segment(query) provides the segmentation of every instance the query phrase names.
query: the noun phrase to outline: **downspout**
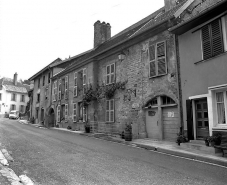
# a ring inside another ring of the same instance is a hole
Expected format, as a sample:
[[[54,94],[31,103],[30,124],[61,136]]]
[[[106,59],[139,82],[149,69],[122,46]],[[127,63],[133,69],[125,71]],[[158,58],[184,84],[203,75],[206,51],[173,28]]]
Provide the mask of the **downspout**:
[[[180,124],[180,133],[183,134],[184,134],[184,128],[183,119],[183,115],[182,98],[182,90],[181,85],[180,68],[180,64],[179,47],[178,36],[174,34],[175,47],[176,59],[176,70],[177,76],[176,74],[177,80],[178,89],[177,87],[178,99],[179,99],[178,104],[179,119],[178,119],[180,123],[179,126]]]

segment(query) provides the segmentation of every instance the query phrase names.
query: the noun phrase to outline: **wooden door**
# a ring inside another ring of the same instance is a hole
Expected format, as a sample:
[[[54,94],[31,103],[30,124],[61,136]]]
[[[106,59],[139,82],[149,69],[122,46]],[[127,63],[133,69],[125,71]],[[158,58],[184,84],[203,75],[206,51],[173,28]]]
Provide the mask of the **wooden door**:
[[[195,101],[195,110],[196,126],[196,138],[198,139],[202,139],[207,136],[209,135],[209,127],[208,114],[207,99],[200,99]]]
[[[159,117],[158,112],[158,108],[151,108],[153,109],[148,109],[146,112],[146,130],[149,138],[156,139],[160,139],[160,124],[162,124],[158,122]]]

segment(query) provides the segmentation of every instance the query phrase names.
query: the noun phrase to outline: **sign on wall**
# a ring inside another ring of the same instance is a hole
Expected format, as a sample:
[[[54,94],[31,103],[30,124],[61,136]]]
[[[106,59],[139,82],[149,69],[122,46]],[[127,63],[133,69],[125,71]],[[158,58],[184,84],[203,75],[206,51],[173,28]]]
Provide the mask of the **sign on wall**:
[[[174,117],[174,112],[168,112],[168,117]]]

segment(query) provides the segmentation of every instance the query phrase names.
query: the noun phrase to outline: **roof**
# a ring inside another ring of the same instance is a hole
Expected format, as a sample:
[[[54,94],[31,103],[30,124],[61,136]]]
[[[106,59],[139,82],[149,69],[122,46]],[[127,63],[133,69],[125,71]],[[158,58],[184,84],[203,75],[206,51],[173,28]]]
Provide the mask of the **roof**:
[[[0,79],[0,84],[4,86],[6,89],[6,91],[9,91],[21,93],[27,93],[28,91],[29,89],[30,91],[30,86],[26,84],[23,84],[19,82],[17,82],[17,85],[14,85],[13,80],[10,78],[2,77],[4,78]]]
[[[31,81],[35,79],[33,78],[35,78],[43,72],[48,69],[48,67],[52,64],[57,63],[61,61],[63,61],[59,58],[58,58],[52,62],[39,71],[34,75],[27,80]]]
[[[137,36],[142,34],[147,31],[163,23],[164,22],[174,18],[174,14],[189,0],[183,0],[183,1],[170,10],[166,12],[165,11],[164,7],[161,8],[138,22],[129,27],[112,37],[108,40],[102,44],[92,50],[88,53],[82,57],[75,63],[74,64],[69,66],[63,71],[57,75],[55,75],[55,77],[70,70],[75,66],[81,62],[86,61],[95,57],[119,45]]]
[[[218,1],[214,1],[214,4],[210,4],[208,8],[207,6],[206,9],[199,12],[193,16],[186,20],[169,29],[169,31],[170,31],[178,35],[180,35],[193,28],[203,23],[220,14],[225,11],[226,11],[227,5],[227,0],[216,0]]]

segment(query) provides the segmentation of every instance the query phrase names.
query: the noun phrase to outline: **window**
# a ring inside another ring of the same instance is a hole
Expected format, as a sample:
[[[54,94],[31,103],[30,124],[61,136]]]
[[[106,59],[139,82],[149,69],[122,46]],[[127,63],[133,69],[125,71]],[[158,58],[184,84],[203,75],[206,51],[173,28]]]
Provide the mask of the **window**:
[[[57,82],[56,80],[53,84],[53,98],[52,96],[53,101],[56,101],[57,91]]]
[[[65,122],[69,121],[68,120],[68,104],[65,104]]]
[[[11,101],[16,101],[16,95],[17,94],[13,93],[11,95]]]
[[[45,76],[43,76],[43,86],[45,86]]]
[[[171,104],[175,104],[174,99],[173,101],[170,97],[164,96],[162,96],[162,104],[165,105]]]
[[[165,40],[164,42],[160,42],[155,44],[151,44],[153,43],[149,42],[149,58],[150,62],[149,69],[149,77],[154,77],[164,75],[167,73],[166,55],[166,45]]]
[[[76,122],[77,120],[77,104],[75,102],[73,105],[73,122]]]
[[[39,111],[38,107],[36,110],[36,117],[38,120]]]
[[[86,88],[86,82],[87,78],[86,77],[86,71],[88,70],[84,69],[83,70],[83,94],[85,94]]]
[[[40,88],[40,77],[38,80],[38,88]]]
[[[2,99],[2,94],[0,92],[0,102]]]
[[[226,124],[226,118],[225,113],[226,115],[224,100],[224,92],[219,92],[217,93],[216,94],[217,113],[218,124]]]
[[[74,92],[73,93],[75,98],[78,94],[77,91],[78,91],[78,87],[77,84],[78,86],[77,81],[77,72],[75,72],[74,75]]]
[[[106,82],[107,86],[109,84],[111,84],[115,82],[115,64],[110,64],[112,65],[107,65],[106,68]]]
[[[50,83],[50,81],[51,73],[49,71],[48,76],[48,83]]]
[[[106,100],[106,122],[114,122],[114,100],[113,99],[111,100]]]
[[[24,105],[20,105],[20,112],[22,112],[23,114],[24,110]]]
[[[57,110],[57,122],[60,122],[60,108],[61,110],[60,105],[58,105]]]
[[[61,100],[61,79],[59,79],[58,88],[58,100]]]
[[[68,99],[68,76],[65,76],[65,99]]]
[[[10,110],[16,110],[16,105],[12,104],[11,103]]]
[[[21,95],[21,102],[25,102],[25,96],[23,95]]]
[[[206,25],[201,29],[202,39],[203,55],[203,59],[205,60],[212,57],[224,52],[224,47],[222,34],[221,19],[218,19],[211,22],[211,23]]]
[[[40,94],[37,94],[37,103],[41,102],[40,101]]]

